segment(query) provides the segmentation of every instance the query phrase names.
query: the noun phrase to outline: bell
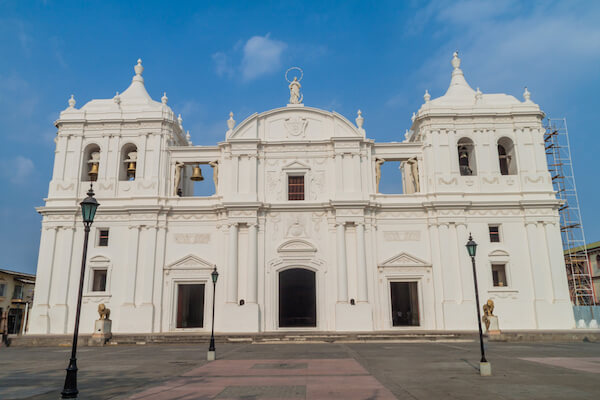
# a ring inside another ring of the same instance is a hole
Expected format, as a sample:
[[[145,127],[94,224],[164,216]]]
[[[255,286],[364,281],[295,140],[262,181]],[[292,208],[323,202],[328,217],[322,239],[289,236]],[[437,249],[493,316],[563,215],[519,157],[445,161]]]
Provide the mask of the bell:
[[[204,180],[201,169],[198,163],[193,169],[193,173],[191,177],[189,178],[193,181],[202,181]]]
[[[91,163],[91,165],[88,175],[90,179],[90,181],[95,181],[97,180],[98,172],[98,163]]]
[[[134,162],[129,162],[128,165],[127,170],[127,174],[128,178],[135,178],[136,168],[136,163]]]

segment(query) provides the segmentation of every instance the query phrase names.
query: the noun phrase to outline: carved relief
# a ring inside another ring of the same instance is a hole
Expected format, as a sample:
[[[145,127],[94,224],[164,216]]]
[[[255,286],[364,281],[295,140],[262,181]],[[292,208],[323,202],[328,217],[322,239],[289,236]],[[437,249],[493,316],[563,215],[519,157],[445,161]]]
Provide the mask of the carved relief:
[[[316,200],[320,194],[322,194],[324,190],[325,178],[325,171],[315,171],[312,175],[311,180],[310,195],[311,199]]]
[[[305,138],[305,130],[308,123],[307,118],[296,116],[295,116],[285,119],[284,126],[287,133],[287,137],[298,137]]]
[[[269,171],[267,174],[267,188],[268,192],[272,194],[275,200],[280,200],[282,196],[281,195],[282,188],[281,187],[281,177],[279,172],[275,172]]]
[[[383,231],[384,241],[420,241],[421,239],[420,231]]]
[[[74,184],[73,183],[66,185],[62,185],[61,183],[57,183],[56,186],[57,191],[66,191],[71,190],[74,188]]]
[[[210,242],[210,234],[206,233],[202,234],[189,234],[179,233],[174,235],[175,242],[179,244],[205,244]]]
[[[482,177],[482,181],[485,183],[492,184],[499,184],[500,182],[498,177],[495,177],[491,179],[489,179],[486,177]]]
[[[292,217],[288,223],[288,227],[286,231],[286,237],[305,237],[307,236],[305,228],[305,224],[304,217],[299,215],[295,215],[297,216]]]
[[[445,180],[445,179],[440,177],[438,180],[439,185],[440,184],[449,185],[457,185],[457,181],[456,177],[453,178],[449,180]]]

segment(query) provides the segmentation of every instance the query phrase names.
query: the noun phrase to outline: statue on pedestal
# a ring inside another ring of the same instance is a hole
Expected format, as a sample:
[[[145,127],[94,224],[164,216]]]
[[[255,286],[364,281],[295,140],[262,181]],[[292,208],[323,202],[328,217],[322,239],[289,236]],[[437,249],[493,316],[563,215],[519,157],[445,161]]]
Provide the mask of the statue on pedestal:
[[[484,315],[482,317],[482,321],[485,325],[487,334],[500,334],[499,324],[497,316],[493,315],[494,308],[494,304],[493,300],[490,299],[482,306]]]

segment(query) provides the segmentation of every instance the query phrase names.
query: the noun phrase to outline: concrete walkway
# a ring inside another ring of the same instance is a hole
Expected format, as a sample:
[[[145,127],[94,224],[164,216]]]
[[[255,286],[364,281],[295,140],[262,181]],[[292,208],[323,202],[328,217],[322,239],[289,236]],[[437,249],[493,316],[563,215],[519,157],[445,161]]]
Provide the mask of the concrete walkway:
[[[384,343],[280,344],[222,344],[217,346],[218,361],[205,362],[206,349],[204,345],[138,345],[80,349],[78,357],[80,399],[87,399],[331,399],[521,399],[597,399],[600,394],[600,343],[490,343],[487,350],[493,369],[493,377],[483,378],[478,375],[478,344],[474,341],[461,341],[396,343],[388,341]],[[17,348],[0,348],[0,399],[57,399],[62,388],[69,355],[68,348],[21,347]]]

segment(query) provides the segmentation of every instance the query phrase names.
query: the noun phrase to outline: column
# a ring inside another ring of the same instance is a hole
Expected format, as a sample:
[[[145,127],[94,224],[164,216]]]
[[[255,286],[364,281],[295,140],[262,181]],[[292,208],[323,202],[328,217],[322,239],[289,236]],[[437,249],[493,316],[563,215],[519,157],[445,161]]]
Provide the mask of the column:
[[[143,269],[142,274],[141,303],[144,304],[153,305],[153,297],[155,273],[155,269],[154,269],[157,245],[157,226],[150,226],[146,228],[148,231],[145,238],[145,243],[143,247]]]
[[[539,254],[536,238],[536,222],[526,220],[525,225],[526,228],[532,276],[534,293],[534,299],[537,301],[547,299],[546,289],[544,283],[544,276],[545,272],[539,260]]]
[[[334,154],[335,162],[335,174],[336,188],[336,192],[339,193],[343,191],[343,154],[339,153],[335,153],[337,154]]]
[[[358,302],[368,302],[368,294],[366,256],[365,229],[364,223],[358,223],[356,228],[357,234],[357,271],[358,275],[357,279],[358,285]]]
[[[134,305],[136,286],[136,280],[138,261],[138,254],[140,225],[129,226],[129,236],[128,243],[129,247],[127,260],[128,262],[124,272],[125,274],[125,278],[124,305]]]
[[[257,284],[258,272],[258,263],[257,256],[258,242],[257,238],[258,224],[249,224],[248,258],[247,285],[247,303],[256,303],[258,290]]]
[[[238,275],[238,226],[236,222],[229,225],[229,248],[227,278],[227,302],[232,303],[237,303]]]
[[[455,233],[456,235],[457,253],[460,275],[461,273],[462,291],[462,295],[463,301],[474,301],[474,287],[473,282],[471,261],[465,246],[468,240],[467,228],[465,224],[460,222],[455,225],[456,229]],[[480,268],[479,267],[477,276],[480,293],[485,293],[488,283],[488,279],[479,272]]]
[[[35,303],[38,305],[48,306],[50,298],[50,286],[52,281],[54,262],[54,257],[56,246],[56,234],[58,227],[54,226],[43,228],[42,238],[40,242],[40,248],[38,264],[38,269],[36,282]]]
[[[338,283],[337,287],[338,291],[338,302],[347,302],[348,300],[347,268],[346,250],[345,229],[345,223],[336,223],[337,248],[338,270]]]

